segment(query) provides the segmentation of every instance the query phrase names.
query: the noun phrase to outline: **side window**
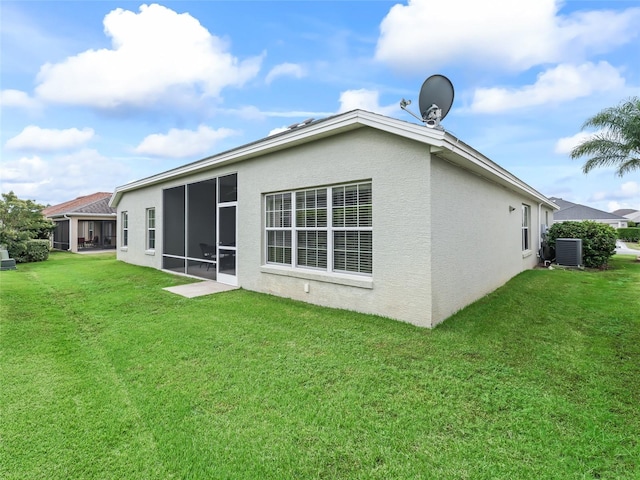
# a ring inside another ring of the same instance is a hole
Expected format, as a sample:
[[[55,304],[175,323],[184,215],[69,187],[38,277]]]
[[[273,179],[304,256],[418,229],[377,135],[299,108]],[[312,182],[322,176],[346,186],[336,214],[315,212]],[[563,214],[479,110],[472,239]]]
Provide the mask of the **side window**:
[[[147,235],[146,248],[149,250],[155,250],[155,238],[156,240],[155,233],[155,208],[148,208],[146,211],[147,231]]]
[[[522,207],[522,251],[530,250],[530,226],[531,222],[530,211],[530,206],[523,204]]]
[[[121,214],[122,234],[122,246],[127,248],[128,244],[128,212],[124,210]]]

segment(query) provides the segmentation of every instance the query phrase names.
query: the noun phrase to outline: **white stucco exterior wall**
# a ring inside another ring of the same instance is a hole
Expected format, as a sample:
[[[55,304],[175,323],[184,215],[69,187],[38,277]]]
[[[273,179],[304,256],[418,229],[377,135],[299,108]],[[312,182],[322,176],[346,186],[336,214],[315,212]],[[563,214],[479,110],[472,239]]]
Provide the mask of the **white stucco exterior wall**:
[[[433,238],[431,251],[433,279],[432,300],[433,309],[432,316],[434,324],[439,323],[460,309],[497,288],[522,271],[534,267],[538,262],[540,224],[544,222],[544,214],[538,214],[538,202],[534,199],[517,193],[434,156],[431,170],[432,220]],[[522,204],[529,205],[531,217],[530,228],[530,250],[522,251]]]
[[[376,314],[422,326],[430,327],[503,284],[514,275],[537,264],[540,226],[547,212],[552,221],[552,209],[539,203],[545,199],[496,166],[486,177],[501,176],[498,182],[485,178],[483,167],[475,166],[475,174],[462,167],[468,159],[452,164],[430,153],[431,146],[423,137],[438,141],[437,133],[388,118],[389,130],[363,127],[319,133],[300,145],[289,144],[274,151],[253,153],[250,143],[242,155],[230,154],[229,160],[196,173],[188,173],[188,168],[160,175],[135,187],[123,187],[118,202],[118,259],[135,264],[161,269],[163,245],[163,189],[236,173],[238,182],[237,215],[237,280],[242,288],[300,300],[315,304]],[[297,269],[265,264],[264,198],[266,194],[365,181],[372,182],[373,208],[373,272],[372,276],[332,274],[310,269]],[[155,252],[145,251],[145,212],[150,207],[156,208],[156,247]],[[531,206],[531,250],[522,253],[522,203]],[[122,211],[129,215],[129,245],[122,248]],[[372,114],[363,114],[364,121],[376,120]],[[434,150],[447,153],[446,147],[438,146]]]
[[[430,326],[430,267],[428,254],[430,241],[429,177],[429,152],[425,145],[371,129],[361,129],[243,163],[239,168],[239,203],[241,210],[239,217],[239,281],[244,288],[297,299],[320,305],[343,308],[386,316],[425,326]],[[267,193],[371,179],[373,191],[373,276],[336,275],[331,278],[311,270],[292,270],[264,265],[263,196]],[[305,284],[309,284],[309,292],[305,293]]]

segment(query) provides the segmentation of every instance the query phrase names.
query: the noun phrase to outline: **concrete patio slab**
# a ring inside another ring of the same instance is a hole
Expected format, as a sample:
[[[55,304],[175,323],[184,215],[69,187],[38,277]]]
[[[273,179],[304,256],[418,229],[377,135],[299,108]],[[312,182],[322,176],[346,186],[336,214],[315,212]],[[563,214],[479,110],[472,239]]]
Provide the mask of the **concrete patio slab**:
[[[195,283],[163,288],[163,289],[187,298],[192,298],[200,296],[238,289],[240,287],[231,286],[213,281],[204,281]]]

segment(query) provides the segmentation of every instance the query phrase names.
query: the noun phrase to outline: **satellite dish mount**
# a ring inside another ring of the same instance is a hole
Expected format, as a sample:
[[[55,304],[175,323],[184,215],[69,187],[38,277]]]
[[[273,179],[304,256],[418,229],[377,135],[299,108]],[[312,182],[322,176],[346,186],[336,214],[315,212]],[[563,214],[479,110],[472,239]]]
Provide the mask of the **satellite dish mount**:
[[[446,77],[442,75],[433,75],[426,79],[421,88],[419,99],[420,117],[409,110],[406,107],[411,104],[411,100],[402,99],[400,103],[400,107],[430,128],[444,129],[440,125],[441,120],[447,115],[452,105],[454,97],[454,90],[451,81]]]

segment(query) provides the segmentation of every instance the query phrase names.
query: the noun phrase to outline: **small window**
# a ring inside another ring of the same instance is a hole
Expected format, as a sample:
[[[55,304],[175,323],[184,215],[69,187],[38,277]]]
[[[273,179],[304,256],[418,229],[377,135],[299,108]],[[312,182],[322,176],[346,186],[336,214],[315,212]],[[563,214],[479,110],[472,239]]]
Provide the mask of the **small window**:
[[[155,216],[155,208],[149,208],[146,210],[147,230],[147,241],[146,250],[155,250],[155,235],[156,231]]]
[[[526,251],[530,250],[530,226],[531,222],[530,213],[530,206],[523,204],[522,207],[522,251]]]
[[[124,210],[121,214],[122,232],[122,246],[127,248],[128,244],[128,212]]]

